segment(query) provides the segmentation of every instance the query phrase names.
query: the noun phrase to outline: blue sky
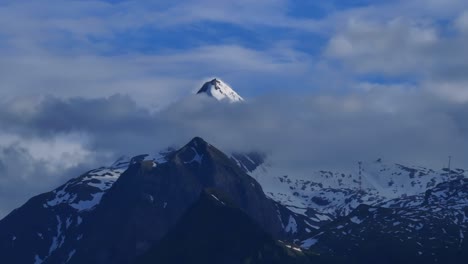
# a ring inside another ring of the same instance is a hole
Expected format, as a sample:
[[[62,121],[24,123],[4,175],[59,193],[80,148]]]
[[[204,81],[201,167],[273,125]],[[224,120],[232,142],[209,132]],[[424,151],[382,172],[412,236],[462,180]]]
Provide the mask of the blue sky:
[[[349,92],[363,86],[401,85],[434,91],[442,83],[448,91],[435,91],[445,96],[455,98],[468,98],[468,94],[461,89],[466,80],[453,80],[442,70],[451,67],[459,69],[466,66],[459,54],[466,41],[467,21],[466,4],[460,0],[402,1],[296,1],[281,0],[267,1],[215,1],[211,0],[162,2],[154,1],[75,1],[53,0],[44,1],[20,0],[16,1],[3,1],[0,5],[0,54],[5,58],[0,66],[8,69],[0,73],[3,96],[11,97],[35,94],[53,94],[59,96],[108,96],[115,93],[131,94],[144,104],[149,104],[147,97],[161,98],[161,103],[177,100],[193,90],[208,77],[217,76],[225,80],[246,97],[253,97],[274,91],[288,90],[300,93],[316,91]]]
[[[328,169],[355,166],[355,160],[374,160],[379,157],[397,162],[440,168],[448,155],[454,156],[454,163],[466,168],[468,137],[468,51],[468,0],[397,0],[393,1],[217,0],[152,1],[56,0],[1,0],[0,5],[0,217],[33,195],[48,190],[85,171],[111,162],[119,155],[128,155],[157,150],[173,143],[182,144],[196,134],[223,148],[250,148],[280,154],[277,159],[290,169],[317,167]],[[213,77],[220,77],[248,101],[242,106],[224,106],[190,97],[204,82]]]

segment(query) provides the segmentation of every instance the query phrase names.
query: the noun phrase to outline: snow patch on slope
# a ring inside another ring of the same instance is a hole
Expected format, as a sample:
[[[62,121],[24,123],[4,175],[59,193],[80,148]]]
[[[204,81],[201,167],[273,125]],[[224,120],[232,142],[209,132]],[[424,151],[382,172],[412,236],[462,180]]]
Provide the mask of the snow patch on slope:
[[[238,94],[228,85],[222,81],[218,79],[213,79],[212,81],[206,82],[198,92],[198,94],[206,94],[220,101],[226,100],[230,102],[240,102],[245,100]]]
[[[43,262],[43,261],[37,254],[35,255],[34,264],[42,264]]]
[[[92,195],[92,199],[90,200],[82,200],[76,203],[73,203],[69,205],[79,211],[84,211],[94,209],[100,202],[104,193],[105,192],[101,192],[93,194]]]
[[[284,205],[295,213],[307,216],[320,226],[338,217],[345,216],[349,214],[361,204],[389,207],[419,206],[424,200],[424,192],[448,180],[467,178],[468,173],[461,169],[451,170],[434,170],[416,166],[406,166],[399,164],[385,164],[380,159],[374,162],[362,163],[362,191],[360,190],[358,166],[355,171],[312,171],[307,175],[291,175],[277,167],[267,160],[254,170],[248,173],[259,182],[266,194],[274,200]],[[443,192],[439,194],[436,189],[430,199],[440,199],[447,194]],[[239,159],[233,158],[234,162],[241,166]],[[456,201],[466,201],[458,196]],[[465,221],[462,216],[460,221]]]
[[[103,167],[92,170],[80,177],[70,180],[64,185],[53,191],[54,196],[47,201],[42,207],[46,208],[58,206],[63,204],[71,207],[75,209],[79,212],[93,210],[100,202],[103,196],[113,185],[117,181],[124,171],[128,168],[130,164],[140,161],[153,161],[153,168],[160,164],[167,162],[166,157],[172,150],[168,149],[158,153],[155,155],[150,155],[144,154],[131,158],[124,156],[120,158],[109,167]],[[196,156],[194,161],[201,162],[201,158]]]
[[[293,234],[297,233],[298,229],[297,227],[297,223],[293,216],[290,216],[289,219],[288,224],[285,228],[285,231],[289,233],[293,233]]]
[[[184,162],[185,164],[189,164],[195,162],[199,164],[201,164],[203,159],[203,153],[201,156],[198,152],[196,148],[192,147],[191,148],[194,152],[195,154],[193,158],[192,159],[192,160]]]

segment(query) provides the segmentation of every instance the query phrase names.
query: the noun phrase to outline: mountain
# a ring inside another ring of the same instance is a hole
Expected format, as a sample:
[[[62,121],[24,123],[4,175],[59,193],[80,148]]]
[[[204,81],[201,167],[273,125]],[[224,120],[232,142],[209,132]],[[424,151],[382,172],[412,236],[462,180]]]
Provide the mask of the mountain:
[[[244,99],[238,94],[228,85],[219,79],[214,79],[205,83],[202,87],[197,93],[198,94],[205,94],[216,99],[220,101],[239,102],[244,101]]]
[[[211,190],[204,190],[197,201],[186,211],[177,224],[157,245],[152,248],[137,262],[138,264],[201,263],[206,264],[213,263],[263,263],[267,264],[282,263],[300,264],[313,263],[319,263],[319,256],[308,253],[294,246],[275,240],[244,212],[221,193]]]
[[[275,173],[278,169],[265,156],[262,163],[256,165],[254,169],[247,172],[261,184],[266,194],[274,200],[286,206],[296,213],[309,216],[316,225],[316,229],[325,224],[339,217],[346,216],[361,204],[372,205],[379,205],[394,199],[421,194],[441,183],[453,180],[466,178],[468,174],[465,170],[459,169],[450,170],[446,169],[440,170],[430,169],[418,166],[410,166],[399,164],[384,163],[381,159],[371,162],[361,163],[361,185],[359,179],[359,169],[357,165],[355,171],[333,171],[325,170],[315,171],[311,170],[308,175],[281,174]]]
[[[266,197],[260,185],[248,175],[229,157],[200,138],[194,138],[185,146],[178,150],[153,158],[143,155],[118,161],[114,167],[91,171],[69,182],[53,191],[35,197],[0,221],[0,258],[15,263],[132,263],[140,255],[165,236],[187,209],[199,198],[200,192],[208,187],[224,193],[242,210],[275,239],[291,241],[304,237],[311,231],[306,217],[295,214],[280,204]]]
[[[257,168],[266,162],[267,155],[263,153],[257,152],[252,152],[242,153],[234,152],[236,153],[232,153],[230,158],[241,168],[244,172],[249,173],[256,170]]]
[[[206,263],[208,258],[227,263],[333,263],[435,263],[439,262],[464,263],[468,260],[467,224],[468,220],[468,172],[461,169],[447,169],[437,170],[416,166],[387,163],[381,159],[371,162],[363,162],[353,170],[312,170],[302,175],[286,172],[274,164],[266,154],[259,152],[224,153],[197,136],[180,149],[168,149],[155,155],[142,155],[120,158],[114,164],[89,171],[52,191],[34,197],[0,221],[0,261],[13,264],[34,263],[120,263],[129,264],[139,260],[145,263],[169,263],[173,260]],[[239,102],[244,100],[222,81],[215,79],[203,85],[199,92],[225,102]]]
[[[465,178],[442,183],[422,194],[391,200],[382,205],[387,207],[361,205],[349,215],[338,219],[320,229],[319,233],[303,242],[303,247],[312,249],[323,254],[345,257],[351,263],[468,263],[468,244],[465,238],[468,236],[468,179]]]
[[[74,245],[68,246],[70,241],[80,242],[84,233],[83,229],[88,220],[100,203],[104,195],[127,169],[129,165],[138,162],[152,161],[155,165],[164,162],[165,151],[155,156],[141,155],[131,158],[124,157],[120,158],[112,165],[91,170],[76,178],[70,180],[63,185],[52,191],[32,198],[19,208],[13,211],[0,221],[0,259],[7,260],[11,263],[56,263],[55,255],[65,256],[62,261],[70,259],[76,252]]]

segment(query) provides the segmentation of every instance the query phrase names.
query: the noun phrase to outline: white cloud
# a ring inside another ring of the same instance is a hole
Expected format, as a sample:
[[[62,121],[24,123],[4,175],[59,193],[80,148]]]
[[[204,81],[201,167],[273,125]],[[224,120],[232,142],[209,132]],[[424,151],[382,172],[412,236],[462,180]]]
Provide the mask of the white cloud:
[[[112,4],[101,1],[77,1],[49,0],[47,4],[37,1],[23,0],[0,3],[0,110],[0,121],[0,159],[7,171],[0,179],[0,198],[10,208],[33,194],[47,190],[71,176],[76,176],[96,163],[108,161],[111,155],[152,151],[172,143],[183,144],[196,134],[225,149],[258,149],[271,152],[287,169],[308,170],[313,166],[331,169],[353,164],[356,159],[374,159],[382,155],[389,159],[437,167],[441,158],[450,154],[466,157],[466,117],[468,56],[466,52],[467,2],[459,0],[399,1],[343,10],[338,8],[320,20],[294,17],[288,13],[291,1],[216,1],[212,0],[167,2],[141,1],[128,1]],[[146,28],[171,30],[192,27],[204,29],[213,23],[229,24],[255,34],[259,31],[285,30],[290,33],[257,47],[244,38],[242,42],[231,39],[196,39],[195,43],[183,49],[168,47],[151,53],[135,52],[109,53],[114,47],[113,38],[118,34]],[[171,103],[195,91],[206,75],[222,77],[242,94],[252,90],[269,92],[278,87],[281,95],[267,98],[253,98],[244,106],[223,106],[214,102],[186,99],[176,106]],[[323,89],[315,96],[290,96],[290,90],[314,91],[317,86]],[[328,44],[324,47],[316,47],[315,39],[301,38],[310,33],[318,34]],[[391,81],[366,80],[366,75],[374,75]],[[322,93],[341,87],[344,94]],[[307,45],[324,53],[320,55],[306,49]],[[132,98],[123,96],[108,97],[115,93],[130,94]],[[157,113],[147,109],[162,109],[169,104],[170,108]],[[34,186],[34,180],[45,179],[40,186]],[[10,186],[25,186],[21,193]]]
[[[426,2],[418,9],[416,4],[422,1],[406,1],[391,6],[386,4],[346,11],[335,16],[340,18],[335,20],[339,25],[331,35],[325,51],[325,61],[331,61],[340,66],[342,72],[352,76],[360,81],[368,76],[376,76],[386,82],[393,79],[397,84],[401,82],[412,82],[413,87],[431,92],[446,99],[456,102],[467,102],[467,84],[466,71],[468,67],[468,54],[465,48],[468,44],[468,39],[465,31],[467,3],[463,1],[432,1]]]
[[[360,73],[413,74],[418,74],[421,68],[430,66],[431,60],[426,55],[430,50],[439,40],[436,29],[432,26],[422,25],[413,22],[398,18],[383,22],[356,19],[351,18],[344,29],[331,38],[327,48],[327,55],[334,59],[341,60],[347,64],[350,70]]]
[[[445,98],[458,103],[468,103],[468,81],[452,81],[446,80],[448,81],[443,81],[439,82],[435,81],[434,82],[430,82],[426,84],[428,89],[440,97]]]
[[[116,93],[130,94],[140,103],[157,107],[162,107],[190,93],[194,85],[198,84],[201,77],[216,75],[223,77],[230,74],[245,75],[265,74],[269,75],[286,74],[296,75],[307,71],[309,59],[307,55],[284,47],[272,48],[262,51],[255,50],[236,45],[219,45],[215,46],[205,46],[188,50],[170,50],[166,54],[156,55],[133,54],[122,56],[101,56],[97,55],[75,56],[70,55],[60,56],[54,54],[32,55],[11,55],[5,54],[0,62],[0,86],[4,88],[0,92],[3,97],[50,94],[67,97],[72,96],[95,97],[101,97]]]
[[[455,24],[455,25],[459,31],[465,34],[468,33],[468,10],[464,12],[456,19]]]
[[[100,154],[90,152],[84,149],[79,141],[71,142],[65,140],[71,138],[68,136],[43,139],[35,139],[19,137],[16,135],[12,137],[2,134],[0,137],[0,219],[8,212],[24,203],[31,197],[40,193],[46,192],[62,184],[72,177],[76,177],[102,161]]]

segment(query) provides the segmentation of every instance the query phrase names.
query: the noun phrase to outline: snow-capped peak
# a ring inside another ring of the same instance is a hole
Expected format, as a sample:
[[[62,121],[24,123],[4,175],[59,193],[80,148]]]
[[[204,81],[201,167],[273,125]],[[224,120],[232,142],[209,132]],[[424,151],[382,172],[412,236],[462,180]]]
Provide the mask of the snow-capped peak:
[[[228,100],[230,102],[240,102],[245,100],[238,94],[228,85],[219,79],[215,78],[215,79],[205,83],[202,87],[197,93],[198,94],[203,94],[203,93],[215,98],[220,101],[224,100]]]

